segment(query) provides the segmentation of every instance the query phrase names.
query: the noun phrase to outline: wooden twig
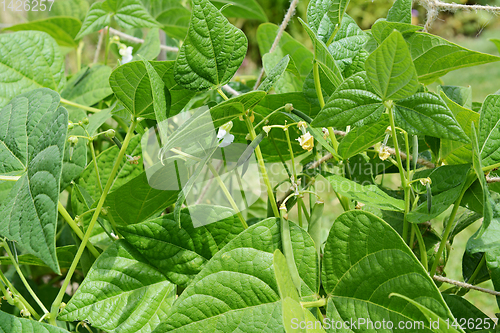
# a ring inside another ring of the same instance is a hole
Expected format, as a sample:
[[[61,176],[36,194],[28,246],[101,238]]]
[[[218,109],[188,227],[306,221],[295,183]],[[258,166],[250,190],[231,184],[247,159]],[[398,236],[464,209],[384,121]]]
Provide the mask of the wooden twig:
[[[94,64],[98,62],[100,53],[102,46],[105,34],[105,29],[102,29],[100,32],[98,41],[95,52],[93,62]]]
[[[475,290],[496,296],[500,296],[500,292],[480,287],[470,284],[458,281],[452,280],[448,278],[442,276],[434,275],[433,278],[434,280],[446,283],[455,285],[460,287],[463,288]]]

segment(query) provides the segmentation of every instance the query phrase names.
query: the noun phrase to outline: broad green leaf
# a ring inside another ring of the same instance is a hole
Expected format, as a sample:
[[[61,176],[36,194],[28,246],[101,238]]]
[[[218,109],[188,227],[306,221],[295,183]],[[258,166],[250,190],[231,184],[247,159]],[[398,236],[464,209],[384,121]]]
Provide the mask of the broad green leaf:
[[[444,101],[438,95],[431,93],[421,92],[409,97],[396,102],[394,110],[396,124],[411,134],[422,134],[444,139],[448,139],[467,143],[471,141],[455,118],[452,112]]]
[[[380,44],[395,30],[399,31],[405,38],[410,35],[419,30],[422,30],[422,27],[406,23],[396,22],[391,22],[387,20],[383,19],[378,19],[373,25],[370,31],[375,40]]]
[[[155,115],[153,105],[153,95],[149,76],[143,62],[141,61],[134,61],[121,66],[114,70],[109,78],[110,86],[117,97],[127,110],[134,115],[151,119],[155,119]],[[169,90],[171,101],[171,108],[170,116],[177,114],[186,104],[190,100],[194,93],[183,88],[178,85],[173,78],[173,73],[174,61],[166,61],[164,62],[151,62],[158,74],[162,79],[165,85]]]
[[[103,2],[97,2],[92,4],[82,24],[82,26],[76,38],[76,40],[86,35],[102,29],[110,24],[112,18],[122,27],[126,29],[137,28],[154,28],[158,26],[158,22],[155,21],[143,6],[140,0],[106,0]]]
[[[365,71],[365,62],[369,55],[369,53],[363,49],[361,49],[358,53],[353,59],[351,65],[347,66],[344,71],[343,74],[345,78],[351,77],[351,76]]]
[[[315,59],[324,72],[326,76],[333,86],[338,87],[342,83],[343,79],[342,74],[334,59],[332,55],[329,51],[325,43],[320,40],[317,37],[308,25],[303,20],[299,18],[299,21],[309,36],[313,44],[314,50]]]
[[[228,20],[222,15],[218,9],[207,0],[193,0],[193,10],[187,35],[177,57],[174,70],[175,80],[182,86],[188,89],[198,91],[213,88],[219,88],[230,81],[242,63],[247,51],[248,40],[242,31],[230,24]]]
[[[260,5],[257,0],[211,0],[212,3],[219,9],[225,5],[229,5],[222,12],[223,15],[227,17],[232,17],[249,19],[253,19],[265,22],[267,21],[267,17],[265,12]]]
[[[265,80],[259,85],[258,90],[263,90],[261,91],[269,92],[277,81],[285,71],[290,61],[290,59],[289,55],[286,55],[272,70],[268,72]]]
[[[369,125],[356,128],[350,131],[342,140],[339,145],[338,150],[339,155],[345,160],[353,156],[354,156],[382,140],[386,134],[386,130],[389,125],[389,120],[387,115],[382,115],[381,119],[375,123]]]
[[[281,302],[273,261],[273,251],[281,248],[280,233],[276,219],[272,218],[253,225],[228,243],[222,250],[215,254],[174,303],[167,319],[154,332],[193,332],[199,330],[206,332],[220,331],[225,332],[283,332]],[[302,296],[314,295],[317,282],[316,252],[313,241],[305,231],[291,223],[291,234],[294,256],[300,276],[303,282]]]
[[[110,332],[152,332],[161,322],[167,318],[167,314],[175,298],[175,286],[166,280],[165,276],[149,265],[144,257],[123,239],[113,243],[96,261],[73,297],[58,317],[59,320],[70,321],[87,321],[94,327]]]
[[[331,37],[339,28],[350,0],[313,0],[309,2],[307,10],[307,22],[315,34],[319,39],[326,44]]]
[[[185,288],[189,283],[201,270],[210,259],[232,239],[244,230],[238,218],[234,215],[234,211],[225,207],[210,205],[198,205],[181,211],[181,229],[175,220],[172,213],[140,223],[126,226],[119,229],[124,238],[147,258],[149,262],[161,272],[173,283]],[[207,225],[198,226],[193,223],[191,212],[195,214],[204,214],[210,216],[225,217],[218,221]]]
[[[465,144],[461,142],[449,140],[441,140],[441,158],[448,164],[453,164],[472,163],[472,148],[471,144]],[[455,118],[463,130],[469,138],[472,138],[471,125],[473,122],[477,128],[479,121],[479,114],[469,109],[463,107],[454,102],[443,93],[445,92],[441,92],[440,95],[452,112]]]
[[[423,315],[429,318],[429,322],[433,322],[435,324],[429,324],[430,328],[432,328],[434,333],[454,333],[465,332],[461,329],[456,329],[450,324],[450,319],[448,318],[446,320],[441,317],[428,308],[422,304],[406,296],[396,293],[391,293],[389,297],[398,297],[403,299],[407,301],[419,309]]]
[[[473,108],[472,107],[472,89],[470,86],[466,87],[456,86],[441,86],[441,85],[437,87],[439,92],[443,91],[446,96],[451,100],[459,105],[469,109]]]
[[[277,60],[282,59],[285,55],[290,55],[291,59],[300,74],[301,78],[300,80],[293,76],[285,74],[283,77],[293,81],[294,91],[300,91],[303,81],[312,69],[312,64],[314,57],[313,53],[308,48],[285,32],[284,32],[275,51]],[[279,29],[279,26],[269,23],[264,23],[259,26],[257,30],[257,40],[259,47],[260,54],[263,56],[270,51],[271,48]],[[289,90],[285,91],[275,88],[277,93],[292,92]],[[282,82],[284,79],[278,81],[277,87],[288,82]],[[274,67],[275,63],[271,65]]]
[[[485,100],[480,111],[479,128],[479,147],[483,166],[489,166],[500,162],[500,149],[499,151],[500,143],[500,95],[489,95]]]
[[[112,91],[109,84],[109,79],[112,69],[107,66],[96,64],[93,66],[84,68],[73,76],[67,83],[64,89],[61,93],[61,97],[79,104],[87,106],[91,106],[99,102],[108,96],[112,94]]]
[[[88,116],[89,120],[89,123],[86,128],[89,134],[93,136],[93,135],[97,134],[98,129],[109,119],[112,117],[111,111],[109,107],[108,109],[104,109],[98,112]]]
[[[445,165],[432,169],[426,169],[418,171],[414,174],[413,179],[427,178],[427,177],[431,179],[431,191],[432,195],[436,195],[457,187],[461,187],[463,184],[470,168],[470,164],[462,164],[458,165]],[[417,191],[422,193],[426,191],[426,187],[419,182],[417,182],[412,185]]]
[[[311,125],[315,127],[327,127],[332,126],[336,127],[353,126],[363,126],[377,121],[385,110],[381,99],[377,95],[369,81],[365,72],[362,72],[345,80],[334,92],[321,111],[315,118]]]
[[[0,34],[0,65],[3,69],[0,73],[0,107],[4,106],[12,99],[16,96],[27,91],[43,87],[46,87],[56,91],[61,91],[66,82],[64,71],[64,60],[55,41],[47,34],[43,32],[33,31],[22,31],[9,34]]]
[[[426,201],[419,205],[409,213],[407,215],[407,220],[412,223],[424,223],[438,216],[442,213],[446,211],[457,199],[460,195],[462,188],[461,186],[458,186],[449,190],[436,195],[431,197],[431,208],[429,212],[428,205],[428,198]]]
[[[75,37],[80,29],[81,27],[81,22],[77,19],[70,17],[53,17],[45,19],[20,24],[14,25],[4,29],[10,31],[21,31],[30,30],[41,31],[47,33],[56,41],[58,45],[68,47],[76,48],[78,45],[75,41]]]
[[[167,137],[167,129],[165,128],[167,125],[167,118],[169,114],[170,106],[170,94],[168,90],[169,89],[165,90],[165,85],[161,78],[151,64],[143,58],[143,63],[145,67],[149,78],[150,84],[150,88],[152,93],[153,101],[153,107],[155,116],[155,120],[157,121],[159,132],[160,138],[165,141]]]
[[[158,28],[150,29],[145,38],[144,42],[137,51],[134,56],[133,60],[141,60],[138,55],[142,56],[145,60],[156,60],[161,50],[160,45],[161,47],[159,30]]]
[[[191,13],[189,9],[183,6],[182,2],[179,0],[164,0],[160,1],[154,0],[143,0],[141,1],[158,23],[159,22],[162,28],[168,36],[181,40],[186,36],[189,24]]]
[[[396,100],[405,98],[410,96],[417,91],[418,87],[417,73],[413,64],[407,45],[400,32],[394,30],[368,58],[365,63],[367,76],[372,84],[375,90],[383,100]]]
[[[411,24],[411,20],[412,0],[396,0],[392,6],[389,10],[387,17],[387,21],[394,22],[399,22],[404,23]]]
[[[349,16],[345,15],[342,21],[342,24],[339,30],[335,36],[332,43],[328,47],[329,52],[330,52],[341,70],[345,70],[347,66],[351,65],[354,59],[363,48],[363,46],[369,38],[369,36],[359,28],[356,22]]]
[[[364,204],[378,208],[391,211],[404,211],[404,201],[391,197],[380,189],[375,185],[364,186],[342,177],[331,174],[329,175],[325,174],[324,177],[330,184],[336,193],[338,193],[350,199],[355,200]]]
[[[465,321],[465,325],[463,325],[464,332],[470,333],[475,332],[482,329],[493,329],[494,325],[494,321],[466,299],[458,295],[442,293],[443,297],[455,318],[457,318],[457,323],[461,324]],[[479,325],[472,325],[468,327],[467,323],[472,323],[476,323]]]
[[[142,138],[138,135],[133,137],[126,151],[126,154],[132,157],[141,156],[141,158],[138,162],[138,164],[133,164],[127,161],[125,157],[121,162],[116,176],[110,189],[110,193],[117,189],[143,172],[140,139]],[[119,149],[117,146],[112,146],[99,154],[96,158],[101,183],[103,187],[107,182],[117,156]],[[98,200],[101,194],[97,181],[97,178],[93,163],[89,163],[78,180],[78,184],[85,189],[93,200]]]
[[[22,318],[19,318],[1,311],[0,312],[0,332],[5,333],[68,333],[68,331],[58,327],[36,321]]]
[[[176,201],[178,191],[167,191],[155,189],[150,186],[145,172],[142,173],[114,190],[106,197],[105,205],[108,209],[108,214],[111,214],[117,225],[121,226],[125,226],[138,223],[158,214]]]
[[[67,17],[72,17],[76,18],[81,21],[84,19],[88,9],[89,9],[89,3],[85,0],[62,0],[53,2],[51,10],[48,12],[49,16],[56,17],[64,16]]]
[[[472,51],[450,42],[440,37],[426,33],[417,32],[407,37],[407,41],[414,64],[418,74],[418,78],[421,83],[427,84],[431,83],[440,77],[453,70],[473,66],[499,61],[500,57],[494,56],[488,54]]]
[[[54,272],[59,273],[59,266],[57,260],[55,238],[58,214],[57,210],[65,142],[68,128],[68,112],[62,107],[58,107],[60,99],[58,94],[46,88],[42,88],[19,95],[15,98],[0,111],[0,119],[7,120],[0,123],[0,157],[3,162],[0,167],[0,174],[22,174],[21,178],[16,182],[9,195],[9,199],[0,210],[0,234],[11,240],[18,242],[27,252],[41,258]]]
[[[395,329],[400,322],[415,321],[423,321],[425,327],[419,331],[434,332],[429,327],[429,318],[408,302],[415,301],[425,306],[442,318],[454,320],[438,289],[421,264],[394,229],[388,224],[371,213],[355,210],[343,213],[334,221],[326,243],[323,259],[322,281],[326,292],[330,296],[327,312],[328,319],[346,321],[352,318],[361,318],[375,322],[383,319],[393,322]],[[408,300],[394,297],[389,298],[390,293],[398,293],[405,296]],[[358,333],[364,330],[358,328],[351,330]],[[400,330],[406,332],[416,332],[412,329]]]

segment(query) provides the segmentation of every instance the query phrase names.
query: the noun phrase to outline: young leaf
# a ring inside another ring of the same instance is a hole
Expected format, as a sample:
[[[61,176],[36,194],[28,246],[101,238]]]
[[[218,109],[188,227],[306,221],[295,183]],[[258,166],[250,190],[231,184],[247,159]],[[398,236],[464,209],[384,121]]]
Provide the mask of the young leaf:
[[[411,24],[411,20],[412,0],[396,0],[393,5],[389,10],[387,17],[387,21],[392,22],[399,22],[404,23]]]
[[[258,90],[263,90],[261,91],[269,92],[277,81],[285,71],[290,61],[290,56],[286,55],[272,70],[267,73],[267,76],[265,80],[259,85]]]
[[[50,35],[60,46],[76,48],[78,44],[75,40],[75,36],[76,36],[81,27],[81,22],[77,19],[70,17],[53,17],[48,19],[37,20],[11,26],[3,29],[7,31],[20,31],[31,30],[44,32]]]
[[[228,243],[224,248],[215,254],[179,297],[174,304],[169,317],[153,332],[185,332],[202,331],[218,329],[224,332],[232,332],[241,327],[250,327],[252,331],[258,330],[273,332],[283,331],[281,304],[273,262],[273,252],[281,247],[279,227],[275,219],[271,218],[253,225]],[[317,279],[317,258],[314,243],[305,230],[291,223],[291,234],[294,256],[302,283],[302,296],[310,296],[315,294]]]
[[[197,91],[220,87],[229,82],[242,63],[246,54],[248,41],[244,33],[229,23],[216,7],[207,0],[193,0],[193,10],[187,36],[178,54],[174,70],[175,80],[182,86],[188,89]]]
[[[57,211],[64,150],[68,125],[68,114],[64,108],[58,107],[60,98],[58,94],[50,89],[43,88],[19,95],[15,98],[0,111],[0,119],[8,120],[0,124],[0,158],[3,162],[0,167],[0,174],[22,174],[21,178],[16,182],[9,195],[9,199],[0,209],[0,234],[19,243],[26,251],[42,259],[54,272],[59,273],[59,267],[56,255],[56,249],[55,238],[58,215]]]
[[[0,330],[3,332],[16,333],[20,332],[25,333],[68,333],[68,331],[58,327],[43,323],[34,320],[19,318],[1,311],[0,312]]]
[[[417,91],[418,87],[417,73],[413,64],[411,56],[405,41],[399,31],[393,31],[368,58],[365,63],[367,75],[375,90],[384,101],[402,99],[410,96]]]
[[[175,299],[175,286],[166,280],[165,276],[149,265],[144,257],[124,240],[120,240],[113,243],[95,262],[84,280],[71,300],[58,316],[58,320],[71,321],[88,321],[92,326],[111,333],[118,332],[135,332],[148,333],[155,329],[161,321],[165,320],[167,313]]]
[[[172,213],[140,223],[118,228],[120,232],[130,244],[134,246],[155,267],[161,272],[173,283],[185,288],[190,282],[202,269],[209,260],[232,239],[244,230],[233,210],[222,206],[204,205],[197,205],[181,211],[181,229],[175,220]],[[217,216],[220,220],[210,224],[199,226],[195,225],[192,219],[192,214],[205,214],[209,216]]]
[[[181,40],[185,38],[189,25],[191,11],[183,5],[180,0],[165,0],[161,1],[153,0],[142,0],[142,2],[157,22],[159,22],[162,28],[168,36]]]
[[[143,6],[140,0],[106,0],[103,2],[97,2],[92,4],[87,14],[80,30],[75,39],[79,39],[88,34],[102,29],[110,24],[112,16],[120,26],[126,29],[137,28],[154,28],[158,26],[158,22],[155,21]]]
[[[367,205],[386,210],[395,211],[404,211],[404,200],[395,199],[384,192],[375,185],[364,186],[342,177],[331,174],[330,175],[324,174],[325,178],[336,192],[350,199],[355,200]]]
[[[438,289],[421,264],[394,229],[388,224],[371,213],[355,210],[344,213],[337,218],[330,231],[326,244],[323,259],[322,281],[326,292],[331,295],[327,309],[328,319],[345,321],[354,318],[363,318],[374,321],[380,318],[390,318],[395,327],[399,321],[423,321],[429,332],[428,317],[401,299],[389,298],[390,293],[400,293],[410,300],[424,304],[441,318],[454,320]]]
[[[328,50],[332,55],[340,69],[345,71],[345,68],[353,63],[353,60],[363,48],[363,46],[369,38],[367,34],[361,30],[355,21],[349,16],[345,15],[342,21],[342,24],[339,30],[335,36],[332,43],[328,46]]]
[[[96,64],[91,67],[92,68],[86,67],[84,68],[74,75],[67,83],[64,89],[61,93],[61,97],[79,104],[87,106],[91,106],[99,102],[113,93],[109,84],[109,79],[112,69],[107,66]]]
[[[326,43],[340,26],[350,0],[313,0],[309,2],[307,10],[307,22],[313,31],[318,37],[318,39]]]
[[[0,107],[4,106],[12,99],[16,96],[24,92],[42,87],[46,87],[59,92],[64,87],[66,80],[64,73],[64,60],[55,41],[47,34],[43,32],[33,31],[22,31],[9,34],[0,34],[0,64],[3,68],[0,74]]]
[[[380,98],[378,97],[369,81],[365,72],[362,72],[345,80],[335,91],[311,124],[314,127],[326,127],[330,126],[341,127],[352,125],[359,126],[370,124],[378,120],[385,109]]]
[[[342,140],[339,145],[338,150],[339,155],[345,160],[360,153],[366,149],[379,142],[383,139],[386,133],[386,130],[389,125],[389,120],[387,115],[382,115],[381,119],[375,123],[369,125],[356,128],[350,131]]]
[[[239,18],[252,19],[267,22],[267,17],[265,12],[262,8],[258,1],[254,0],[212,0],[211,2],[219,9],[228,4],[231,5],[227,7],[221,12],[227,17],[234,17]]]
[[[500,162],[500,152],[499,148],[500,144],[500,95],[489,95],[485,100],[480,111],[479,128],[479,147],[483,166],[489,166]]]
[[[463,130],[446,104],[437,94],[422,92],[401,100],[397,101],[395,107],[395,118],[396,124],[411,134],[423,134],[439,138],[460,141],[466,143],[470,142],[469,138]]]
[[[421,83],[427,84],[431,83],[440,77],[453,70],[473,66],[499,61],[500,57],[469,50],[446,40],[440,37],[426,33],[417,32],[408,36],[406,40],[410,49],[411,56],[418,74],[418,78]]]
[[[111,214],[117,225],[124,226],[138,223],[158,214],[176,201],[178,191],[167,191],[155,189],[150,186],[145,172],[142,173],[116,189],[108,195],[105,202],[105,206],[108,207],[108,214]]]

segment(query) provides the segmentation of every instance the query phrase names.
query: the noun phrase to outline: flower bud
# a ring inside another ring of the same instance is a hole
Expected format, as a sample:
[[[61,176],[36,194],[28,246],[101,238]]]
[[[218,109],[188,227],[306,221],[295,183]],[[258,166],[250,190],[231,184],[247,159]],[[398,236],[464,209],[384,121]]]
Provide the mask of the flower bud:
[[[113,129],[108,129],[105,133],[106,136],[111,139],[115,137],[115,130]]]
[[[68,123],[68,130],[72,130],[74,127],[74,123],[70,121]]]
[[[289,103],[288,102],[285,106],[285,108],[284,108],[286,112],[291,112],[294,108],[293,109],[293,104]]]
[[[89,124],[89,120],[86,116],[82,121],[82,122],[84,125],[88,125]]]
[[[69,142],[71,146],[75,146],[78,142],[78,137],[72,135],[72,137],[71,135],[68,139],[68,143]]]

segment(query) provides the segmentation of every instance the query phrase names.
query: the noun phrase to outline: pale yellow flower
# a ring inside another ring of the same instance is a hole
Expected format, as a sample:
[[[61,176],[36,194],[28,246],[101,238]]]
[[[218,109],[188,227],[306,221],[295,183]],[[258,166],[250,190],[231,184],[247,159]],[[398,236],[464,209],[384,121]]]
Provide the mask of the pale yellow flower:
[[[379,158],[383,161],[387,159],[390,155],[390,154],[389,150],[387,146],[382,146],[379,151]]]
[[[314,145],[314,139],[312,135],[308,132],[306,132],[306,133],[300,136],[297,140],[301,146],[304,150],[310,151],[313,149]]]

